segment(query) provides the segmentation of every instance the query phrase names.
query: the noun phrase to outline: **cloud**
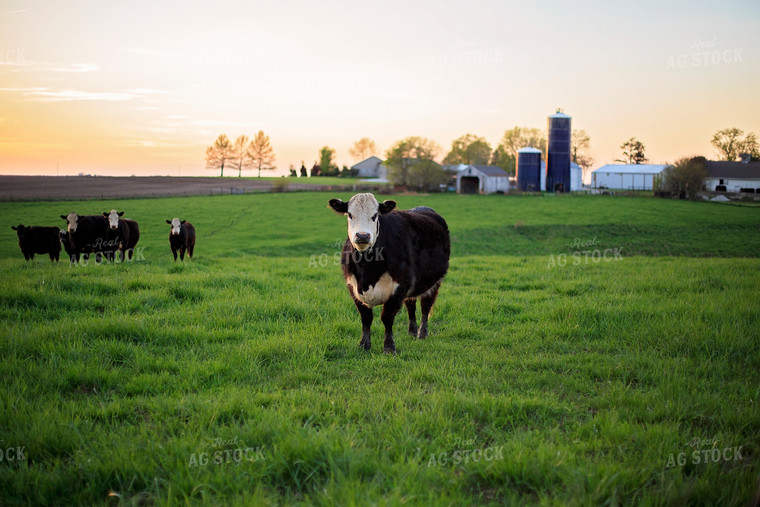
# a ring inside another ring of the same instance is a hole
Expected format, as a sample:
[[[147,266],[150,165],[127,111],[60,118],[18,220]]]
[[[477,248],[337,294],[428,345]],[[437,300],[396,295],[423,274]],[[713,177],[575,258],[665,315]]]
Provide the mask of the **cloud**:
[[[77,63],[66,65],[55,65],[49,62],[26,61],[22,51],[11,59],[4,61],[0,61],[0,67],[13,67],[29,71],[47,72],[68,73],[85,73],[94,72],[100,70],[99,65],[91,63]]]
[[[123,51],[133,54],[150,56],[171,57],[176,56],[175,53],[156,50],[152,49],[142,48],[122,48]]]
[[[101,68],[97,64],[85,63],[79,63],[68,66],[61,67],[43,68],[39,69],[53,72],[76,73],[96,72]]]
[[[137,95],[121,92],[89,92],[78,90],[62,90],[60,91],[33,91],[24,93],[24,97],[32,97],[28,100],[40,102],[49,102],[90,101],[124,101],[133,99]]]

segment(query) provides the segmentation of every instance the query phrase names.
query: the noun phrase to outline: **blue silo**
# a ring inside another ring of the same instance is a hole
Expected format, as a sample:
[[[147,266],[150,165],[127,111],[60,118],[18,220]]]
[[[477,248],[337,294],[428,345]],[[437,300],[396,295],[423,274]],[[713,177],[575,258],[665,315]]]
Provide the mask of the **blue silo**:
[[[521,191],[528,191],[537,192],[541,191],[541,150],[531,147],[525,147],[518,151],[517,164],[517,189]]]
[[[546,186],[546,190],[550,192],[571,192],[570,177],[571,145],[571,117],[558,110],[556,113],[548,117],[548,141]]]

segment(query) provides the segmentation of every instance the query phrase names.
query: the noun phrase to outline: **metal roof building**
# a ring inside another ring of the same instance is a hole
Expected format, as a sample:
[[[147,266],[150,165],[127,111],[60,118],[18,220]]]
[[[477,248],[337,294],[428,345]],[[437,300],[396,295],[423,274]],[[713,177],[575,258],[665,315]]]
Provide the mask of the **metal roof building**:
[[[618,189],[633,190],[653,190],[653,184],[655,176],[659,176],[668,165],[636,164],[627,165],[623,164],[608,164],[597,169],[592,172],[592,188]]]

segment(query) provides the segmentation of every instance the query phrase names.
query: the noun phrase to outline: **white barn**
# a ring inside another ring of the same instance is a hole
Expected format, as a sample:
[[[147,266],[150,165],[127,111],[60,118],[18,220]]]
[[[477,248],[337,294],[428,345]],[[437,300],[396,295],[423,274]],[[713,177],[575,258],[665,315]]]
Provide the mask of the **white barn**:
[[[384,181],[387,177],[387,169],[383,162],[383,160],[376,156],[372,156],[360,162],[359,162],[350,168],[358,171],[358,177],[365,178],[378,178]]]
[[[719,191],[736,193],[740,192],[749,193],[760,193],[760,162],[753,162],[746,158],[742,162],[714,161],[706,161],[707,176],[705,180],[705,188],[709,191]]]
[[[496,166],[472,165],[461,164],[457,167],[456,188],[457,193],[464,194],[490,194],[498,192],[507,192],[509,188],[509,176],[504,170]]]
[[[635,190],[653,190],[654,180],[655,176],[659,176],[668,165],[636,164],[627,165],[619,164],[608,164],[597,169],[592,172],[592,187],[597,188]]]

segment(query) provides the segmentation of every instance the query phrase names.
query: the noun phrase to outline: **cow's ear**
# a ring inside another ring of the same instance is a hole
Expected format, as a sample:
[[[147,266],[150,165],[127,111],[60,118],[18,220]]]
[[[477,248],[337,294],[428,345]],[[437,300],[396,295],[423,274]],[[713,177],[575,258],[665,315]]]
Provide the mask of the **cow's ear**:
[[[110,213],[106,212],[103,212],[102,215],[107,218],[109,217]]]
[[[14,230],[18,230],[16,226],[11,226],[11,229]]]
[[[183,220],[179,223],[181,224],[185,224],[187,221],[188,220]]]
[[[395,201],[391,200],[385,200],[383,203],[379,204],[379,208],[378,209],[380,214],[386,214],[390,212],[395,209],[397,204]]]
[[[167,224],[171,225],[172,221],[171,223],[171,220],[167,220],[169,219],[165,220]]]
[[[343,214],[347,213],[348,207],[348,203],[344,202],[339,199],[331,199],[328,204],[334,211],[338,213]]]
[[[67,215],[60,215],[60,219],[61,218],[65,220],[67,220]]]
[[[120,212],[118,214],[119,218],[120,217],[124,215],[124,211]]]

